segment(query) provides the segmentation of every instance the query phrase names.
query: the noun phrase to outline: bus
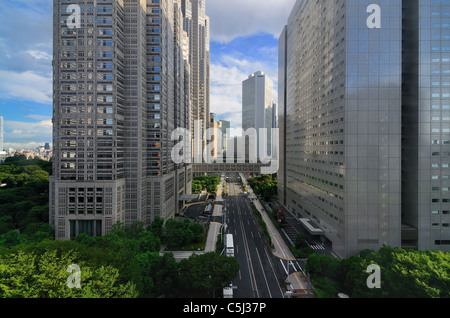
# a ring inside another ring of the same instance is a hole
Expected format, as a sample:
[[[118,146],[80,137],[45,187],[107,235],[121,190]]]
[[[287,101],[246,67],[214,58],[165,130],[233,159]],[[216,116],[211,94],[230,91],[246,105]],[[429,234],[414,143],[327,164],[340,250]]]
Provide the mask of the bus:
[[[225,246],[225,255],[228,257],[234,257],[234,249],[233,236],[232,234],[228,234],[226,235]]]

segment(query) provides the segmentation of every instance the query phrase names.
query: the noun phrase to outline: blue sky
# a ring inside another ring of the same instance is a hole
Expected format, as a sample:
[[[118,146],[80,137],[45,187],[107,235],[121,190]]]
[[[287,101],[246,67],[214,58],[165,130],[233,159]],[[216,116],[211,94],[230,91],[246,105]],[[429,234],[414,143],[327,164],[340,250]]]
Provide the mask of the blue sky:
[[[32,148],[52,141],[52,126],[51,122],[52,110],[52,0],[15,0],[11,1],[0,1],[0,116],[4,116],[4,126],[5,148]],[[241,122],[241,89],[242,81],[255,71],[262,70],[272,78],[276,90],[277,84],[277,39],[296,0],[207,0],[206,7],[211,20],[211,112],[217,113],[218,118],[231,121],[233,126],[240,127]]]

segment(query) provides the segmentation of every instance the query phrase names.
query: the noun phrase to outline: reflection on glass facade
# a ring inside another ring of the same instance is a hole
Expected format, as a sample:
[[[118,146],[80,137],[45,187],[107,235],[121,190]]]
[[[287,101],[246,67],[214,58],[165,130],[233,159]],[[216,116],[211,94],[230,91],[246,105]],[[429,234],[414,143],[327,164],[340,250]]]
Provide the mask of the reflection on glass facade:
[[[406,89],[403,94],[404,103],[403,148],[404,165],[403,170],[403,222],[416,229],[415,235],[403,238],[408,244],[423,250],[430,249],[450,250],[450,194],[449,190],[450,138],[450,0],[416,1],[404,1],[405,20],[404,25],[404,81]]]
[[[371,1],[381,7],[381,28],[368,28],[367,1],[343,0],[318,2],[305,0],[297,2],[289,18],[288,24],[280,39],[280,74],[285,78],[279,77],[280,134],[284,139],[279,145],[285,149],[281,157],[280,195],[287,207],[299,217],[308,219],[323,232],[323,238],[331,242],[335,253],[341,256],[353,255],[366,248],[377,249],[383,245],[401,246],[401,171],[402,47],[402,1]]]

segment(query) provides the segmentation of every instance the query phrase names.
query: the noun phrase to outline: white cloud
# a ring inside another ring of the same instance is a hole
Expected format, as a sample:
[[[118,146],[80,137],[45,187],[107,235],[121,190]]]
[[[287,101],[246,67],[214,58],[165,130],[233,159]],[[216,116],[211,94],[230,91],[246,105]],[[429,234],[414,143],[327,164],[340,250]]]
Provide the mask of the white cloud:
[[[45,121],[49,119],[49,116],[33,114],[28,114],[30,115],[25,115],[26,118],[29,118],[41,121]]]
[[[0,98],[8,98],[35,102],[43,104],[52,104],[52,79],[50,78],[39,75],[31,71],[21,73],[10,71],[0,70]]]
[[[33,57],[38,60],[51,60],[52,58],[52,56],[48,53],[44,51],[33,50],[29,50],[25,52],[27,53]]]
[[[241,128],[242,124],[242,82],[246,80],[250,74],[260,70],[266,73],[274,82],[274,98],[276,102],[277,78],[277,69],[267,61],[263,61],[243,59],[230,55],[224,55],[215,63],[211,64],[211,82],[210,97],[211,103],[210,108],[212,112],[216,113],[219,120],[226,120],[231,122],[231,126],[237,128]]]
[[[237,37],[265,33],[278,37],[280,34],[284,25],[287,24],[287,20],[296,0],[225,0],[209,0],[206,5],[206,9],[211,21],[211,37],[214,42],[227,43]]]
[[[49,0],[16,0],[12,1],[0,1],[0,19],[1,23],[0,30],[0,69],[18,72],[32,71],[37,74],[42,74],[45,76],[51,76],[52,34],[52,5],[53,1]]]
[[[52,120],[50,119],[34,122],[24,122],[4,120],[4,139],[5,149],[10,147],[15,149],[20,148],[27,148],[31,144],[43,144],[46,142],[52,142]],[[15,144],[15,147],[10,146]]]

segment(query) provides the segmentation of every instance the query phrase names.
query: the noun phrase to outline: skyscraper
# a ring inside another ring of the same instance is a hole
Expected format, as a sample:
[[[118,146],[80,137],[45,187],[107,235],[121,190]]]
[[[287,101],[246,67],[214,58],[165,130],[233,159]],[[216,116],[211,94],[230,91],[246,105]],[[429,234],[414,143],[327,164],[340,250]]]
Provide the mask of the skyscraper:
[[[219,153],[221,153],[221,149],[217,148],[219,147],[219,144],[221,148],[222,138],[219,143],[219,141],[217,137],[219,129],[219,123],[217,119],[217,115],[215,113],[211,113],[210,116],[209,128],[214,129],[214,133],[213,140],[210,141],[213,145],[213,150],[211,154],[213,158],[217,158]]]
[[[273,125],[273,82],[263,71],[257,71],[249,76],[242,84],[242,129],[245,131],[251,128],[255,128],[258,138],[251,146],[255,148],[256,153],[259,157],[259,133],[261,128],[267,128],[267,154],[271,155],[271,147],[272,143],[271,138],[271,129]]]
[[[229,137],[231,127],[231,123],[228,121],[223,120],[219,120],[219,122],[218,126],[222,133],[222,148],[225,154],[226,154],[228,139],[230,136]]]
[[[366,248],[378,249],[382,244],[400,247],[401,205],[400,159],[401,124],[401,1],[389,1],[384,11],[386,22],[383,29],[368,29],[366,25],[366,7],[354,1],[317,2],[305,0],[296,2],[287,25],[280,38],[280,117],[283,122],[284,148],[280,191],[287,207],[306,223],[312,224],[323,233],[322,238],[332,242],[333,250],[340,256],[352,255]],[[393,40],[385,44],[385,37]]]
[[[198,132],[201,136],[205,130],[209,127],[210,105],[210,22],[209,18],[206,14],[206,0],[181,0],[181,4],[184,17],[183,28],[187,34],[189,42],[189,61],[191,68],[191,95],[192,121],[200,121],[202,131]],[[207,143],[203,140],[203,143],[194,145],[193,150],[197,155],[201,154]],[[192,128],[191,132],[194,137],[194,125],[192,122],[191,126]]]
[[[332,3],[298,0],[279,39],[279,92],[280,156],[279,196],[285,205],[305,223],[312,224],[338,255],[346,257],[368,248],[377,250],[384,244],[396,247],[450,250],[450,203],[449,180],[450,149],[449,112],[450,88],[449,84],[450,52],[448,45],[450,37],[450,4],[444,1],[397,1],[366,3],[348,0],[339,0]]]
[[[186,43],[182,43],[186,36],[182,28],[182,14],[180,2],[175,0],[148,1],[144,0],[120,0],[104,1],[94,4],[81,0],[69,2],[76,5],[68,10],[69,3],[54,0],[54,108],[53,113],[54,133],[54,170],[50,184],[50,223],[55,227],[56,239],[70,239],[82,233],[90,235],[102,235],[109,232],[114,223],[123,221],[127,226],[139,220],[148,226],[156,215],[166,219],[174,216],[179,207],[178,196],[191,192],[192,168],[186,164],[176,165],[171,159],[171,151],[174,143],[171,139],[172,130],[179,127],[188,128],[190,123],[189,63],[186,59]],[[76,11],[80,13],[80,25],[74,27],[71,22]]]
[[[432,249],[450,251],[450,84],[450,1],[422,1],[414,0],[412,1],[403,1],[403,45],[402,56],[403,60],[402,123],[402,221],[407,226],[402,237],[404,244],[421,250]]]

